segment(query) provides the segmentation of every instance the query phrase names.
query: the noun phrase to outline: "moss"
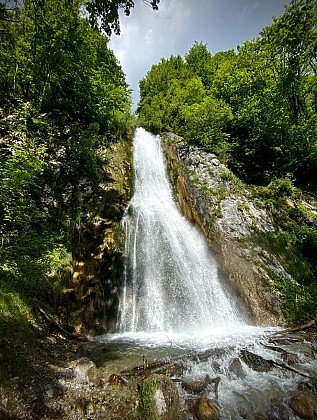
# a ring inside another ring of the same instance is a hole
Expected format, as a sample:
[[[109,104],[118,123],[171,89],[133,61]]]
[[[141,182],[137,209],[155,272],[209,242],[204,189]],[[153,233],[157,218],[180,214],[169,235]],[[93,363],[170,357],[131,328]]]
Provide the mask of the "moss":
[[[140,403],[142,414],[142,418],[145,420],[158,420],[159,418],[156,407],[155,398],[155,393],[157,389],[157,385],[155,381],[153,380],[147,380],[142,384],[141,391],[141,398]]]
[[[239,204],[238,204],[237,208],[242,214],[245,210],[247,212],[249,209],[249,205],[246,203],[241,203]]]

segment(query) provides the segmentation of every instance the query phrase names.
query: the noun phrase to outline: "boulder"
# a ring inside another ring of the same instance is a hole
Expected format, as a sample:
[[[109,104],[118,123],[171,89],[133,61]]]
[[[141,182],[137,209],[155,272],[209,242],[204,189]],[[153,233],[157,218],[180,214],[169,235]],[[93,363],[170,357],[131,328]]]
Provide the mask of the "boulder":
[[[291,366],[292,365],[299,363],[299,357],[295,354],[290,353],[286,352],[282,354],[282,358],[284,362]]]
[[[181,384],[184,389],[188,392],[195,394],[197,394],[203,391],[207,386],[213,382],[212,377],[211,379],[209,375],[206,375],[204,379],[197,380],[193,381],[182,381]]]
[[[102,382],[100,374],[94,362],[86,358],[82,358],[78,361],[77,365],[74,370],[74,375],[77,381],[82,384],[91,384],[97,386],[102,386]]]
[[[232,359],[228,367],[229,372],[240,378],[240,379],[245,378],[246,375],[243,369],[243,367],[239,358],[235,358],[233,359]]]

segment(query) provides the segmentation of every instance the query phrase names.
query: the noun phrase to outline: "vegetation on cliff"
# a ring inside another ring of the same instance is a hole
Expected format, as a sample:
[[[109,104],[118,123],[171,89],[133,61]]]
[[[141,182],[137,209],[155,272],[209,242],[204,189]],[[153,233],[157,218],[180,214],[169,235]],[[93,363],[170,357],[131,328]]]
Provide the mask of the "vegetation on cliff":
[[[109,193],[105,191],[105,186],[110,177],[108,168],[114,144],[121,139],[131,137],[134,121],[130,112],[131,98],[124,74],[113,53],[108,47],[108,39],[83,16],[82,4],[78,1],[55,0],[35,1],[25,0],[21,6],[11,2],[0,3],[0,60],[2,71],[0,75],[0,246],[0,325],[1,337],[4,332],[25,330],[35,307],[40,306],[51,312],[58,307],[60,293],[69,277],[70,265],[73,258],[77,259],[81,243],[85,240],[97,216],[101,216]]]
[[[246,42],[235,51],[222,51],[213,56],[203,43],[195,43],[184,57],[172,56],[153,66],[140,83],[139,122],[147,129],[156,133],[171,131],[181,136],[190,144],[196,144],[208,151],[218,154],[240,179],[247,183],[265,201],[268,211],[274,219],[278,233],[269,238],[259,239],[270,249],[274,249],[297,280],[296,284],[283,284],[276,278],[276,285],[284,297],[286,315],[293,321],[316,315],[316,308],[317,224],[316,200],[317,124],[317,78],[316,55],[317,42],[316,33],[317,16],[316,0],[292,0],[282,16],[275,18],[272,25],[264,28],[258,38]]]

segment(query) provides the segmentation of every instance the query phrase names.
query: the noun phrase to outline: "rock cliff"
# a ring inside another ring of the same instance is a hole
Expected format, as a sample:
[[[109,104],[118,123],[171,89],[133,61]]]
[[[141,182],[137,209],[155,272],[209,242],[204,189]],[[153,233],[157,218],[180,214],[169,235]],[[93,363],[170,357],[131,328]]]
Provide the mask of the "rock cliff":
[[[69,279],[64,291],[64,295],[61,304],[61,317],[64,323],[73,329],[75,333],[90,337],[98,334],[115,330],[117,317],[117,312],[123,269],[124,235],[120,225],[121,218],[130,197],[131,189],[131,179],[132,143],[122,141],[115,144],[108,150],[109,158],[109,165],[105,168],[106,176],[104,182],[100,187],[100,208],[96,209],[97,216],[89,222],[77,247]]]
[[[258,244],[257,237],[262,234],[273,232],[275,228],[262,203],[251,194],[226,166],[221,163],[214,154],[205,152],[193,146],[189,146],[183,142],[182,138],[170,133],[163,137],[169,171],[178,205],[186,217],[196,223],[205,234],[218,260],[220,270],[229,287],[243,302],[249,318],[259,325],[280,325],[286,323],[281,308],[279,296],[273,286],[272,273],[284,278],[291,279],[289,275],[274,254],[269,253]]]

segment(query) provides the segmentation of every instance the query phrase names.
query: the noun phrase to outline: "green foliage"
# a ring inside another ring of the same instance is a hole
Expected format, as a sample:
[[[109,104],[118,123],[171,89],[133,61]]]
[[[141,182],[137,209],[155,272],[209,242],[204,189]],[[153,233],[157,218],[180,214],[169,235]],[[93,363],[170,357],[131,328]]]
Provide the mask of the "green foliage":
[[[125,76],[114,54],[108,47],[108,38],[89,24],[80,0],[25,0],[21,3],[7,2],[0,4],[0,135],[0,306],[1,319],[0,334],[7,328],[28,329],[28,324],[37,305],[47,307],[48,312],[56,310],[60,294],[69,276],[68,269],[72,258],[78,254],[78,245],[91,234],[94,218],[102,213],[106,194],[104,188],[108,175],[108,150],[113,143],[130,136],[134,125],[134,119],[131,113],[131,93],[125,80]],[[119,9],[124,3],[102,1],[104,7]],[[109,16],[109,28],[113,22]],[[127,7],[134,2],[126,2]],[[103,15],[103,25],[107,18]]]
[[[172,57],[152,67],[140,84],[140,99],[138,111],[141,124],[155,132],[171,130],[185,138],[189,142],[198,144],[210,151],[227,156],[232,169],[247,182],[265,186],[273,179],[289,177],[294,180],[294,185],[316,192],[316,183],[315,179],[317,156],[317,106],[316,42],[317,9],[315,0],[293,0],[285,9],[284,15],[274,19],[273,24],[262,31],[259,38],[246,42],[238,48],[238,52],[230,51],[220,52],[212,56],[204,44],[195,42],[184,59]]]
[[[277,279],[273,282],[276,288],[282,297],[282,306],[285,317],[291,323],[302,323],[311,320],[311,318],[315,316],[317,312],[317,289],[315,284],[312,284],[304,288],[300,285],[284,279]]]
[[[272,273],[272,278],[274,286],[278,292],[281,299],[286,319],[293,323],[301,323],[315,317],[317,312],[316,298],[317,290],[316,276],[317,258],[317,220],[315,213],[314,206],[306,202],[303,195],[293,184],[290,177],[276,180],[263,189],[257,188],[258,193],[261,192],[260,198],[265,204],[275,225],[275,232],[271,232],[264,235],[260,235],[255,239],[262,247],[270,252],[274,253],[288,273],[292,276],[293,280],[286,278],[280,278]]]
[[[58,300],[60,295],[69,275],[67,269],[71,260],[71,254],[67,248],[59,241],[62,239],[55,234],[50,236],[38,235],[37,233],[29,231],[27,235],[21,235],[13,245],[3,246],[0,250],[0,276],[1,280],[0,295],[0,331],[3,333],[8,328],[19,325],[19,329],[26,332],[29,331],[28,320],[32,318],[32,314],[36,305],[47,306],[52,310],[57,308]]]
[[[63,117],[69,120],[80,120],[89,123],[97,121],[101,129],[110,133],[118,129],[118,125],[122,118],[122,114],[130,114],[131,97],[122,70],[113,53],[107,46],[108,39],[97,31],[91,28],[86,19],[82,18],[80,9],[81,5],[80,1],[54,0],[37,1],[24,0],[24,7],[11,12],[14,21],[10,24],[0,19],[0,24],[5,25],[4,33],[10,30],[11,43],[6,43],[0,53],[0,60],[6,61],[7,75],[2,85],[5,92],[9,91],[12,97],[26,101],[31,102],[33,107],[43,112],[63,113]],[[6,59],[9,54],[12,60]]]
[[[202,102],[191,105],[184,105],[182,111],[182,115],[185,122],[184,126],[179,128],[179,133],[186,139],[192,143],[201,145],[207,150],[220,154],[228,151],[229,145],[227,141],[228,135],[224,132],[232,117],[230,108],[222,101],[207,96]]]
[[[286,177],[273,180],[269,186],[270,189],[273,194],[274,195],[278,197],[293,196],[296,190],[296,189],[292,180],[289,174]]]

